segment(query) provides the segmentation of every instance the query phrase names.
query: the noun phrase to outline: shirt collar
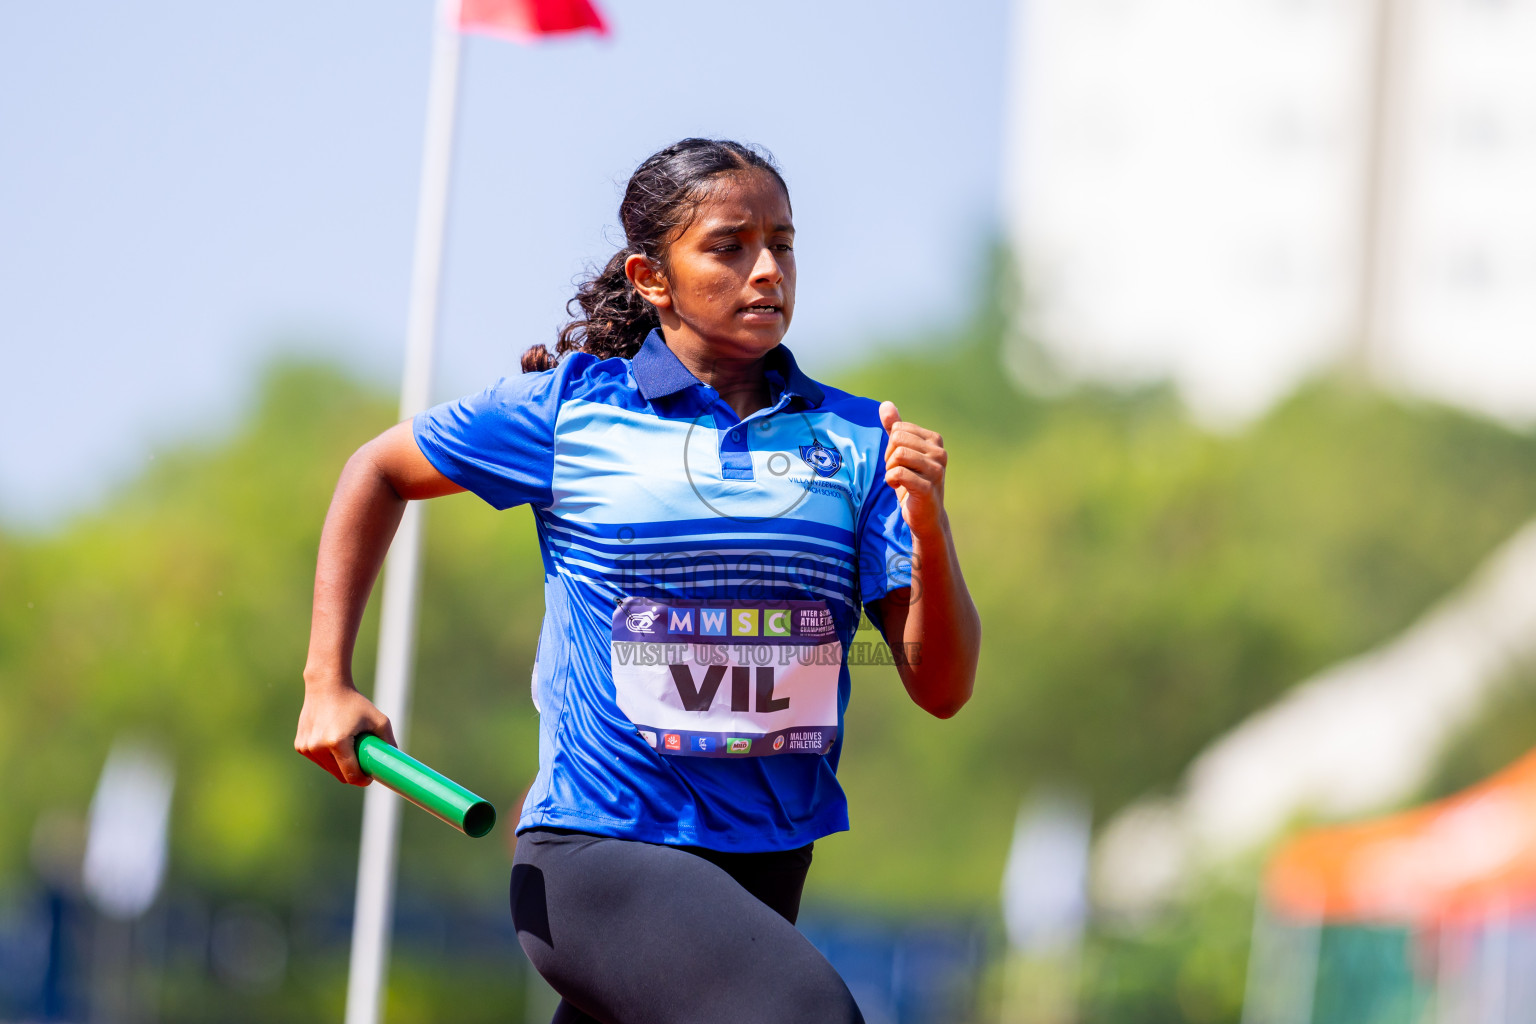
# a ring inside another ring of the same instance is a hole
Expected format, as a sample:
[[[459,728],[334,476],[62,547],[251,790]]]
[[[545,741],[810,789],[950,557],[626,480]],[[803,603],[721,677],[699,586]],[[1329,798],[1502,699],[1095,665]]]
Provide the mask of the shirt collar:
[[[636,383],[643,397],[650,401],[676,393],[701,383],[665,344],[659,329],[653,329],[633,358],[632,363]],[[783,377],[785,391],[790,395],[803,399],[812,407],[820,406],[825,397],[820,386],[801,371],[789,350],[781,344],[769,353],[765,362],[767,369]]]

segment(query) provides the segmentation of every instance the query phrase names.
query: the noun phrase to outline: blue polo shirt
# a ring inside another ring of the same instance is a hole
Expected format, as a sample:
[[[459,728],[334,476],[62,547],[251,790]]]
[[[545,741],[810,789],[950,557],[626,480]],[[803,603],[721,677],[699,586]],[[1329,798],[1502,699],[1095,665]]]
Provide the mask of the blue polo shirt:
[[[850,688],[846,657],[864,604],[910,584],[911,536],[883,474],[886,440],[875,403],[811,381],[781,344],[766,359],[771,405],[743,419],[689,372],[654,330],[632,360],[571,353],[554,369],[501,380],[483,392],[429,409],[414,420],[416,443],[438,471],[499,509],[532,505],[543,559],[546,609],[532,683],[541,719],[539,768],[517,828],[556,827],[652,842],[743,852],[790,849],[848,827],[846,800],[835,776]]]

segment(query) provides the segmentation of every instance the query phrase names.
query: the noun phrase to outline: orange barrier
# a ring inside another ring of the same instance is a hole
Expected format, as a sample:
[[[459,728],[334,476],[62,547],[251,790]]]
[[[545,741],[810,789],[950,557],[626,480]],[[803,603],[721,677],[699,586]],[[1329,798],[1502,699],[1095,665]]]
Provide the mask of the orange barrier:
[[[1374,821],[1307,831],[1284,845],[1271,860],[1264,881],[1264,894],[1273,912],[1295,919],[1412,925],[1475,920],[1523,906],[1536,906],[1536,755],[1534,751],[1484,782],[1436,803]]]

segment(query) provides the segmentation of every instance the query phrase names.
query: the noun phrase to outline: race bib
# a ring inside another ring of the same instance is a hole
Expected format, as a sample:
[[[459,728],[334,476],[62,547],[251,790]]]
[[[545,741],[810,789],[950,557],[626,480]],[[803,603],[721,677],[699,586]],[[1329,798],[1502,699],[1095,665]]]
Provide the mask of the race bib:
[[[667,602],[630,597],[619,604],[612,623],[612,669],[618,706],[652,747],[664,755],[747,757],[794,753],[827,754],[838,736],[838,684],[843,653],[828,606],[822,601],[741,602]]]

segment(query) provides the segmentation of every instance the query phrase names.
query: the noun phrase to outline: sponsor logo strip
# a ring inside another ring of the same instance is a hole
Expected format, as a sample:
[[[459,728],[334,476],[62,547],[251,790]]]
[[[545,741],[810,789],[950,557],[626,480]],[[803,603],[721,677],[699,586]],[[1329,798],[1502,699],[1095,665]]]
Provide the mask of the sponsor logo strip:
[[[748,603],[662,602],[644,598],[629,598],[621,603],[615,614],[612,640],[617,642],[676,641],[680,639],[694,643],[741,643],[750,638],[753,643],[765,645],[815,645],[837,642],[835,623],[828,607],[821,601],[783,601],[771,603]]]
[[[830,752],[837,739],[838,728],[834,727],[798,727],[762,735],[746,736],[707,732],[669,732],[642,726],[639,730],[642,737],[658,736],[661,742],[652,744],[661,754],[675,756],[736,757],[804,753],[820,755]]]

